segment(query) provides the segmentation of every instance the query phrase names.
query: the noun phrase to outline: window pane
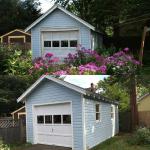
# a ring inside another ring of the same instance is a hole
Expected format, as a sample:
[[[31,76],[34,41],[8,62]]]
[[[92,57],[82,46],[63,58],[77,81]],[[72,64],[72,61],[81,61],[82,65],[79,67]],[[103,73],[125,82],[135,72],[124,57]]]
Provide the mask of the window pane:
[[[53,47],[59,47],[59,41],[53,41]]]
[[[61,115],[54,115],[53,117],[54,121],[54,124],[61,124]]]
[[[98,104],[96,104],[96,112],[99,112],[99,109],[100,105]]]
[[[70,43],[70,47],[77,47],[77,40],[71,40]]]
[[[44,41],[44,47],[51,47],[51,41]]]
[[[96,113],[96,120],[100,120],[100,113]]]
[[[61,41],[61,47],[68,47],[68,41],[67,40],[65,41]]]
[[[37,116],[37,123],[42,124],[40,123],[44,123],[44,116]]]
[[[66,124],[71,124],[71,115],[63,115],[63,123]]]
[[[52,124],[52,115],[46,115],[45,118],[45,124]]]

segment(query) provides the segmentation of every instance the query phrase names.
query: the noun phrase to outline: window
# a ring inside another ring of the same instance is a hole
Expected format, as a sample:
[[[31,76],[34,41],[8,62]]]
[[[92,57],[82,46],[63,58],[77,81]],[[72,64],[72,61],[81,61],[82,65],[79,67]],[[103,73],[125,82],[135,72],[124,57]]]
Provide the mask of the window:
[[[61,47],[68,47],[68,41],[66,40],[62,41],[61,42]]]
[[[70,47],[77,47],[77,40],[71,40],[70,43]]]
[[[115,107],[111,106],[111,119],[115,118],[114,117],[114,108]]]
[[[63,115],[63,124],[71,124],[71,115]]]
[[[44,116],[37,116],[37,123],[39,124],[43,124],[44,122]]]
[[[46,115],[45,118],[45,124],[52,124],[52,115]]]
[[[59,41],[53,41],[53,47],[59,47]]]
[[[53,117],[54,121],[53,119],[54,123],[55,124],[61,124],[61,115],[54,115]]]
[[[51,47],[51,41],[44,41],[44,47]]]
[[[96,104],[95,106],[96,114],[96,121],[100,121],[100,104]]]

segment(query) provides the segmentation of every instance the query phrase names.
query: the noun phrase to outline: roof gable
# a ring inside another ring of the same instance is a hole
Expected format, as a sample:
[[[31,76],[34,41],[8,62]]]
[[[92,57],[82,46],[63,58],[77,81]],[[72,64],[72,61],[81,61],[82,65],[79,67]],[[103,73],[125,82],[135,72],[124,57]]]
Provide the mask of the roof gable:
[[[95,30],[95,27],[83,20],[72,13],[65,9],[59,5],[55,5],[51,8],[44,14],[40,17],[38,19],[25,29],[25,33],[26,32],[30,30],[45,18],[49,15],[55,10],[58,9],[62,11],[66,14],[73,18],[79,22],[83,24],[92,30],[96,31]]]
[[[17,103],[18,102],[24,101],[27,96],[45,79],[47,79],[59,84],[64,86],[77,92],[83,94],[83,97],[89,99],[99,101],[101,101],[105,103],[109,103],[118,105],[118,102],[114,101],[111,100],[103,96],[102,96],[99,94],[88,91],[85,89],[75,85],[62,80],[56,78],[52,76],[46,75],[41,76],[31,87],[30,87],[17,99]]]
[[[17,102],[24,101],[27,95],[28,96],[44,79],[47,79],[59,84],[71,89],[82,94],[86,94],[86,90],[82,88],[72,84],[56,78],[52,76],[44,75],[42,76],[30,87],[17,99]]]

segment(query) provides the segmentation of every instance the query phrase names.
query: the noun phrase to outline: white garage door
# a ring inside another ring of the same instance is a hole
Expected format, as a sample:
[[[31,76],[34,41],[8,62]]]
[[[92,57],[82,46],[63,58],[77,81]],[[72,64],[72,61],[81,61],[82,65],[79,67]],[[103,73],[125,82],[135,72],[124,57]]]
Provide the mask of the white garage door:
[[[69,54],[67,53],[73,53],[75,52],[77,48],[76,48],[79,43],[80,45],[79,40],[79,31],[77,30],[73,31],[53,31],[49,32],[51,31],[42,32],[42,45],[43,43],[42,47],[44,55],[49,52],[53,53],[55,56],[60,57],[65,57]]]
[[[72,135],[71,112],[71,108],[70,103],[65,103],[63,104],[39,106],[36,106],[34,110],[34,113],[36,117],[35,130],[36,143],[43,144],[51,145],[55,145],[67,147],[72,147]]]

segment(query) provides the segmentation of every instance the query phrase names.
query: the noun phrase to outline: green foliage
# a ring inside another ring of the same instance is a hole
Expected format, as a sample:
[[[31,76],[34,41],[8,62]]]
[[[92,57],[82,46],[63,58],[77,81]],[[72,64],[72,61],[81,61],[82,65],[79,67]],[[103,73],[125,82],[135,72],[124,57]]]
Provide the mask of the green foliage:
[[[29,72],[27,71],[31,68],[32,62],[31,55],[31,51],[27,50],[24,50],[24,51],[19,48],[15,46],[6,46],[0,45],[0,64],[1,68],[0,69],[1,75],[28,75]]]
[[[137,130],[134,134],[132,138],[132,141],[131,139],[127,141],[131,144],[136,145],[150,145],[150,129],[143,127],[145,128],[141,128],[137,129]]]
[[[20,77],[16,76],[12,76],[8,75],[10,76],[3,75],[5,76],[0,76],[0,116],[5,115],[3,114],[8,114],[21,106],[23,105],[21,104],[17,104],[17,98],[35,81],[32,77],[28,76],[22,76]]]
[[[24,29],[26,27],[34,21],[40,16],[40,10],[38,8],[39,4],[38,0],[0,0],[0,17],[1,15],[0,24],[0,35],[10,31],[14,29],[19,28],[20,30],[20,28]]]
[[[109,82],[111,78],[110,76],[110,78],[103,80],[105,81],[100,81],[98,84],[98,88],[102,89],[103,91],[102,90],[101,94],[113,100],[117,100],[119,103],[119,109],[120,111],[124,111],[129,109],[129,95],[127,90],[125,86],[122,84],[118,82],[117,82],[113,84],[112,84]]]

